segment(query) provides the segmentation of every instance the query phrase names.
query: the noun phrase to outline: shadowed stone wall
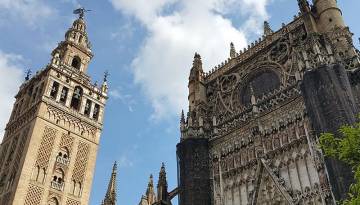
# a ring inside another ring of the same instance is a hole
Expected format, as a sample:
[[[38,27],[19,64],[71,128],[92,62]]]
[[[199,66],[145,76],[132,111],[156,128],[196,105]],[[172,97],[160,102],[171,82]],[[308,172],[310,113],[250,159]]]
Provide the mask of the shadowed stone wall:
[[[314,130],[317,136],[324,132],[338,133],[336,132],[342,125],[354,123],[356,121],[357,107],[353,95],[347,72],[342,65],[335,64],[337,65],[323,66],[314,70],[305,73],[302,88],[307,110],[312,122]],[[337,200],[345,198],[353,178],[352,176],[351,169],[343,163],[336,160],[326,158],[325,160],[334,195]]]
[[[179,204],[184,205],[210,205],[211,201],[210,196],[211,191],[210,188],[209,153],[209,147],[207,139],[186,139],[177,145],[177,151],[179,171]]]

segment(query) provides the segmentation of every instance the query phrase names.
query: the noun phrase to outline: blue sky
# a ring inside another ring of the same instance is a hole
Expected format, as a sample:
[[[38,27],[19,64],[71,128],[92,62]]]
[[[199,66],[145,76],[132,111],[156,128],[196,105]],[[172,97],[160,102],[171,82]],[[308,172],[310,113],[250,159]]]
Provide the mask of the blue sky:
[[[107,104],[105,122],[99,150],[90,205],[100,204],[106,190],[113,162],[117,160],[119,165],[118,184],[118,204],[137,204],[145,191],[149,175],[153,173],[156,179],[162,162],[165,162],[168,173],[169,189],[176,188],[176,165],[175,148],[179,138],[179,114],[182,108],[186,109],[187,77],[191,67],[193,54],[197,51],[202,55],[205,71],[226,59],[229,54],[229,44],[232,40],[238,50],[261,35],[261,25],[264,20],[269,20],[274,30],[280,27],[281,23],[291,21],[298,10],[296,1],[292,0],[105,0],[59,0],[55,1],[35,0],[0,0],[0,93],[2,97],[0,103],[0,127],[2,131],[10,113],[14,95],[23,78],[24,71],[29,68],[35,71],[45,66],[49,62],[51,50],[64,38],[65,32],[71,24],[75,17],[71,12],[81,4],[92,11],[86,15],[89,36],[92,43],[95,56],[89,68],[89,73],[94,81],[101,81],[104,70],[110,71],[110,98]],[[360,0],[339,0],[345,19],[357,39],[360,35],[360,28],[358,24]]]

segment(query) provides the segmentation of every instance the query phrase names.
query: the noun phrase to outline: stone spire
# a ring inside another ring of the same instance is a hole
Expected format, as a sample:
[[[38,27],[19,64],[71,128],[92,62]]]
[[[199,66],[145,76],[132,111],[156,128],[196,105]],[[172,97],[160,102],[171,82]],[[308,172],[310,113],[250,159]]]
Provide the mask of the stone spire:
[[[185,119],[184,111],[183,109],[181,113],[180,124],[180,130],[183,131],[185,127],[186,122]]]
[[[272,30],[268,21],[264,21],[264,36],[267,36],[272,34],[273,32],[273,30]]]
[[[189,94],[188,98],[189,102],[189,112],[192,112],[199,103],[207,101],[206,100],[205,90],[204,83],[204,73],[202,67],[202,63],[201,56],[197,53],[196,52],[194,57],[193,64],[193,65],[190,72],[189,78],[189,82],[188,86],[189,90]]]
[[[201,77],[203,73],[202,64],[202,62],[200,54],[196,53],[195,53],[193,62],[193,66],[190,72],[189,81],[194,80],[200,80]]]
[[[236,50],[233,42],[231,42],[230,45],[230,58],[235,58],[236,56]]]
[[[181,122],[183,124],[185,124],[185,119],[184,110],[182,110],[181,115],[180,123]]]
[[[163,162],[160,170],[158,183],[157,188],[157,196],[158,194],[157,201],[159,202],[164,201],[162,202],[167,202],[168,200],[168,192],[167,188],[168,188],[166,176],[165,164]]]
[[[117,163],[115,162],[113,166],[112,172],[108,187],[105,197],[102,203],[102,205],[116,205],[116,183],[117,167]]]
[[[153,176],[151,173],[149,180],[148,186],[146,192],[146,197],[149,205],[151,205],[155,203],[156,201],[156,196],[154,191]]]

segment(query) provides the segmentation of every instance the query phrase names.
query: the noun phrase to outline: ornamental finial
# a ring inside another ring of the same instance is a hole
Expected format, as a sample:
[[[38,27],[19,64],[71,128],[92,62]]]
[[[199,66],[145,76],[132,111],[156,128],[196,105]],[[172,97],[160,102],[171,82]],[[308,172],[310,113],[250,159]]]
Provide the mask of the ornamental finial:
[[[108,71],[106,70],[104,73],[104,75],[103,82],[107,82],[107,80],[110,75]]]
[[[79,16],[79,18],[83,19],[86,12],[88,12],[92,10],[88,10],[83,7],[81,7],[79,8],[74,10],[73,12],[74,14],[78,14]]]

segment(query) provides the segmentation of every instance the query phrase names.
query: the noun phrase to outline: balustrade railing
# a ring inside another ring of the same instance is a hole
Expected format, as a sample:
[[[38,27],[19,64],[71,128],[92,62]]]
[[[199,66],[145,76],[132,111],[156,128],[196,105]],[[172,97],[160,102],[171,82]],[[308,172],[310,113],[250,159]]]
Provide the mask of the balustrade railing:
[[[57,157],[56,160],[56,162],[67,166],[69,164],[70,160],[69,158]]]
[[[53,181],[51,183],[51,188],[61,191],[63,190],[64,183],[63,182],[59,182]]]

